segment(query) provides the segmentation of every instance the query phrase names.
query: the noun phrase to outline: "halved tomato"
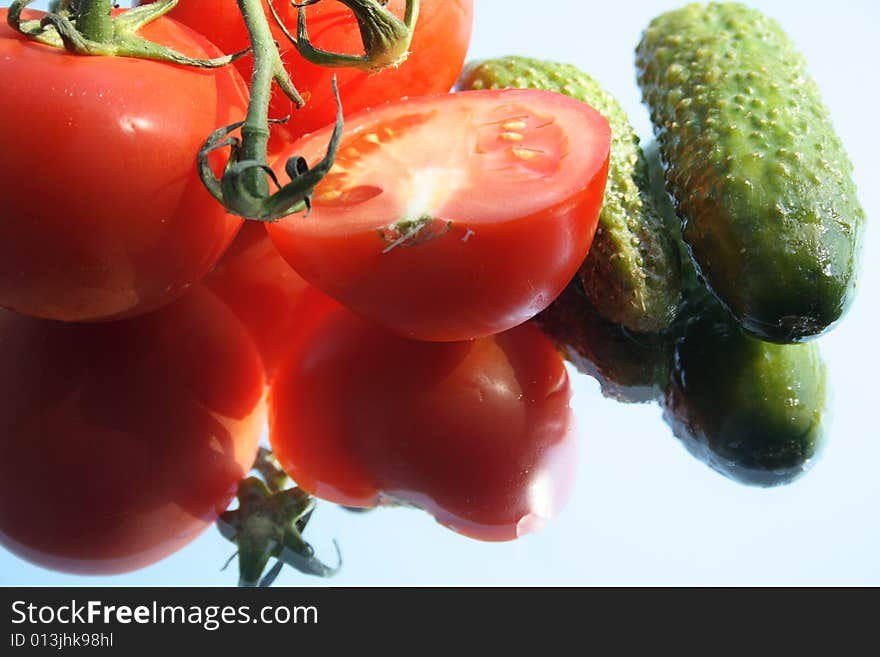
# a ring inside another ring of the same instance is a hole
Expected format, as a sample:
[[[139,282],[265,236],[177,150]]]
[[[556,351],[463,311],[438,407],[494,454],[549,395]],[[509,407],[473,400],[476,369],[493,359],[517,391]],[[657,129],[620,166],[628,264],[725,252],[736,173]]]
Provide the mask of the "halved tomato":
[[[348,117],[336,164],[316,190],[311,214],[291,216],[267,228],[279,252],[305,279],[356,312],[410,338],[437,341],[463,340],[494,334],[524,322],[548,306],[572,278],[585,257],[594,235],[606,180],[611,131],[605,118],[588,106],[558,93],[534,90],[485,90],[396,101]],[[291,154],[302,154],[311,163],[325,154],[330,128],[303,137],[275,165],[280,171]]]

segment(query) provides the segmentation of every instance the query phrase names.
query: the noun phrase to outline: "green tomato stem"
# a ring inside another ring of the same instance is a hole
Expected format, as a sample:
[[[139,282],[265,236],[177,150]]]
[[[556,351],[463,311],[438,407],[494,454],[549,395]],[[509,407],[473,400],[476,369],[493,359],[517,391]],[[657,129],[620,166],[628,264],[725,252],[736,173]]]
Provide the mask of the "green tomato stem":
[[[250,101],[245,122],[241,129],[243,158],[263,162],[267,160],[267,145],[270,134],[267,120],[274,69],[273,53],[278,54],[260,0],[237,0],[241,12],[248,31],[252,47],[254,64],[250,90]],[[266,196],[268,192],[268,183],[265,173],[255,169],[249,177],[246,184],[250,192],[255,196]]]
[[[304,540],[302,535],[310,519],[315,506],[314,500],[304,491],[298,487],[273,491],[262,481],[256,477],[249,477],[240,482],[237,494],[239,505],[237,509],[223,513],[217,523],[220,533],[238,547],[239,573],[239,587],[269,586],[285,564],[305,574],[321,577],[331,577],[337,573],[341,565],[341,555],[336,544],[338,563],[337,567],[329,567],[317,558],[311,545]],[[272,558],[279,560],[267,574],[265,569]]]
[[[302,101],[289,79],[281,61],[277,47],[260,0],[236,0],[249,34],[253,55],[253,71],[250,90],[250,101],[246,118],[241,130],[242,141],[241,148],[241,159],[264,163],[267,159],[267,146],[270,134],[268,115],[273,80],[278,80],[284,90],[298,106]],[[248,192],[255,197],[263,198],[269,196],[269,183],[265,172],[257,168],[251,168],[243,184]]]
[[[250,101],[245,121],[219,128],[208,137],[198,155],[197,162],[200,176],[208,192],[231,213],[248,219],[271,222],[310,208],[310,200],[315,188],[333,165],[339,146],[343,129],[342,108],[334,76],[332,86],[337,105],[337,118],[326,155],[312,167],[302,157],[295,155],[288,159],[284,169],[290,181],[283,185],[267,162],[267,147],[270,134],[269,123],[287,121],[287,118],[268,118],[272,83],[276,83],[298,108],[305,105],[284,67],[260,0],[236,0],[249,35],[254,59]],[[229,147],[230,154],[222,175],[218,178],[209,161],[210,152]],[[270,182],[278,187],[277,191],[270,193]],[[240,129],[240,138],[232,134]]]
[[[140,37],[137,33],[142,27],[159,18],[175,7],[179,0],[161,0],[136,7],[114,17],[106,7],[112,6],[112,0],[106,0],[103,5],[95,0],[75,5],[68,0],[61,0],[53,6],[56,10],[37,19],[22,20],[22,11],[36,0],[16,0],[10,4],[7,16],[7,24],[13,29],[34,41],[84,56],[128,57],[154,60],[199,68],[216,68],[225,66],[250,51],[209,59],[195,59]]]
[[[112,14],[113,0],[80,0],[77,5],[76,22],[78,30],[86,39],[99,43],[107,43],[113,40],[115,33],[112,20]]]

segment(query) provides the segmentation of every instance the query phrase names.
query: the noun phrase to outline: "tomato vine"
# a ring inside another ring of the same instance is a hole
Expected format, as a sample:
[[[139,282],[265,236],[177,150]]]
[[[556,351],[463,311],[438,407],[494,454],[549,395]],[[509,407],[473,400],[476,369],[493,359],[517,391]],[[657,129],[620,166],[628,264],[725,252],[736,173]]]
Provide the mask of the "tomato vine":
[[[31,39],[81,55],[136,57],[198,67],[216,67],[226,65],[247,52],[253,53],[254,65],[250,88],[251,97],[245,121],[221,127],[207,137],[198,159],[199,174],[207,190],[229,212],[247,219],[271,222],[310,208],[310,199],[315,187],[332,166],[343,127],[342,106],[334,81],[333,88],[337,106],[336,124],[325,157],[312,167],[300,156],[291,157],[285,170],[289,180],[282,184],[267,163],[267,146],[270,134],[269,103],[273,81],[299,108],[305,103],[284,67],[261,0],[236,0],[251,41],[249,50],[210,60],[196,60],[138,36],[139,29],[167,13],[178,4],[178,0],[160,0],[114,15],[112,0],[61,0],[56,11],[35,20],[22,20],[22,11],[35,0],[15,0],[10,7],[7,20],[11,27]],[[364,55],[356,56],[325,51],[314,47],[308,37],[303,8],[322,0],[307,0],[293,5],[299,10],[297,39],[284,30],[304,58],[319,65],[335,67],[355,67],[374,72],[390,66],[396,66],[407,57],[419,9],[419,0],[408,0],[403,22],[384,7],[388,0],[337,0],[354,12],[363,41]],[[212,152],[228,146],[230,153],[221,176],[216,175],[208,160]],[[281,25],[278,15],[270,5],[272,17]],[[278,188],[273,192],[270,183]]]
[[[126,10],[117,10],[113,0],[59,0],[50,13],[24,12],[34,0],[15,0],[6,13],[8,26],[27,39],[65,51],[72,57],[136,58],[196,68],[220,68],[249,53],[254,58],[246,119],[218,128],[206,137],[196,160],[198,173],[206,189],[229,213],[248,219],[271,222],[291,214],[309,209],[312,191],[332,166],[343,128],[342,106],[334,79],[332,85],[336,103],[336,121],[325,156],[311,166],[303,157],[292,155],[284,168],[289,180],[283,184],[266,161],[271,125],[280,121],[269,119],[269,106],[273,83],[299,108],[305,103],[284,66],[270,27],[270,18],[261,0],[235,0],[251,42],[247,49],[219,57],[199,59],[141,36],[141,29],[158,20],[177,6],[179,0],[159,0]],[[221,533],[238,546],[240,585],[251,586],[271,584],[285,563],[311,575],[328,576],[337,571],[317,559],[312,548],[301,536],[314,508],[314,500],[271,463],[271,456],[264,452],[255,467],[264,478],[248,477],[239,484],[239,508],[225,513],[218,522]],[[310,62],[329,67],[351,67],[371,72],[401,63],[408,54],[419,9],[419,0],[408,0],[403,21],[386,8],[387,0],[337,0],[355,14],[363,44],[363,55],[336,53],[315,48],[309,40],[303,8],[320,0],[292,4],[299,11],[297,37],[282,29],[303,57]],[[229,154],[219,176],[215,173],[216,163],[213,152],[228,147]],[[282,25],[274,8],[269,5],[272,19]],[[264,571],[273,557],[277,563],[264,575]]]

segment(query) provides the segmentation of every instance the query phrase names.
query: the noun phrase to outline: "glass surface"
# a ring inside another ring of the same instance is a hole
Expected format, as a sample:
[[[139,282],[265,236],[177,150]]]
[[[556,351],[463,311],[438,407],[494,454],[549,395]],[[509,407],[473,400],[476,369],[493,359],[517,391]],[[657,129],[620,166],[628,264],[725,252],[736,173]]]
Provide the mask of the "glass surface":
[[[770,489],[750,488],[731,482],[692,457],[671,433],[657,404],[624,405],[603,397],[595,380],[571,370],[580,449],[577,482],[566,508],[543,532],[505,543],[480,543],[448,531],[419,510],[391,508],[356,515],[321,502],[305,534],[322,557],[334,562],[333,539],[341,546],[345,564],[332,585],[633,585],[646,584],[781,585],[880,584],[880,530],[876,514],[880,503],[880,436],[874,411],[877,401],[874,373],[880,370],[876,336],[880,318],[880,240],[873,222],[880,209],[877,115],[880,100],[874,68],[874,45],[880,24],[880,4],[866,0],[836,3],[830,12],[825,2],[779,0],[749,3],[778,19],[804,55],[853,163],[861,201],[869,221],[859,296],[844,322],[820,341],[835,399],[828,447],[813,470],[791,485]],[[662,0],[602,3],[567,0],[478,0],[470,60],[514,53],[573,63],[592,75],[623,104],[639,134],[647,141],[652,131],[635,82],[633,50],[650,18],[683,3]],[[235,549],[211,528],[177,554],[143,570],[112,577],[71,576],[38,568],[6,552],[0,552],[0,585],[230,585],[236,581],[235,566],[220,570]],[[315,585],[326,583],[285,568],[277,585]]]

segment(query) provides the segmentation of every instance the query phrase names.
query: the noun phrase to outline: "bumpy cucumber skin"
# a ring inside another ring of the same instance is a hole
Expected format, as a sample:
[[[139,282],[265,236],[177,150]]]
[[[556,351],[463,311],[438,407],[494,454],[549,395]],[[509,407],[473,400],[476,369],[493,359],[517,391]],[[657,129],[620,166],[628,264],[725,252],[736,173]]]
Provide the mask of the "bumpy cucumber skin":
[[[777,23],[754,10],[735,3],[695,4],[659,16],[649,25],[637,50],[638,80],[650,111],[667,169],[667,183],[684,223],[684,237],[701,274],[711,289],[747,330],[764,340],[794,343],[821,334],[842,316],[854,296],[865,220],[852,179],[852,166],[832,126],[814,81],[807,74],[805,61]]]
[[[715,470],[740,483],[766,487],[789,483],[807,471],[815,461],[826,439],[828,395],[826,368],[815,343],[786,345],[764,342],[747,335],[718,303],[714,302],[690,320],[676,344],[674,369],[665,396],[664,418],[688,450]]]
[[[675,247],[665,230],[651,198],[646,192],[647,170],[637,137],[620,105],[592,79],[574,66],[514,56],[471,64],[465,71],[459,83],[461,89],[504,88],[532,88],[559,92],[591,105],[607,118],[612,128],[612,139],[607,186],[594,242],[580,272],[584,288],[592,304],[604,317],[633,331],[645,333],[660,331],[668,327],[676,315],[680,300],[680,277]]]

